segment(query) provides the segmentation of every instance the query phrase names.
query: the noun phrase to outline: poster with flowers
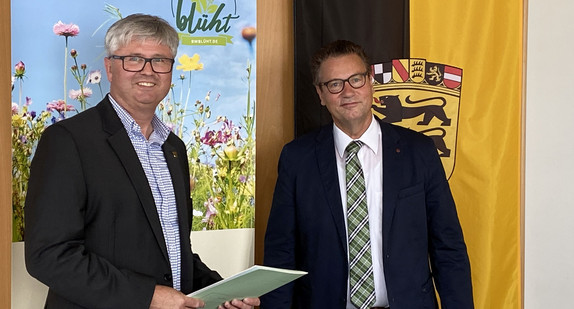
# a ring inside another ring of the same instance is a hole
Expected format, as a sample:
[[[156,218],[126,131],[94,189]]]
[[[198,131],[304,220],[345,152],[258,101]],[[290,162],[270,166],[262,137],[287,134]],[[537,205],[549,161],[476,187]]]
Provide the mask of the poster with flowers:
[[[94,106],[107,94],[109,87],[103,64],[105,53],[103,44],[105,32],[114,21],[134,13],[145,13],[160,16],[169,22],[180,34],[180,45],[175,60],[171,91],[158,107],[156,113],[186,143],[190,165],[193,206],[193,230],[249,228],[254,226],[255,188],[255,101],[256,0],[143,0],[137,1],[117,0],[112,2],[63,0],[51,1],[18,0],[11,2],[12,91],[12,163],[13,241],[19,241],[25,238],[24,206],[30,162],[39,139],[45,127]]]

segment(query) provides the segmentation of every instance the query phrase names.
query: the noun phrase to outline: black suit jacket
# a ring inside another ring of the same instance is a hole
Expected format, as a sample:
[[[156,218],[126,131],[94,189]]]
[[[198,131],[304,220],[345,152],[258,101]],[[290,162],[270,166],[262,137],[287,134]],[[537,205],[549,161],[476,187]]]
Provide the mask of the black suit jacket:
[[[126,131],[107,97],[95,107],[48,127],[43,134],[32,162],[25,210],[26,226],[25,244],[26,265],[29,273],[49,286],[46,308],[149,308],[156,284],[172,286],[171,269],[158,214],[146,176]],[[190,232],[192,214],[189,181],[189,170],[186,148],[182,141],[172,133],[162,147],[172,178],[176,198],[181,240],[182,292],[188,293],[222,279],[217,273],[211,270],[191,251]]]
[[[462,309],[473,308],[473,300],[469,260],[455,206],[443,168],[432,140],[420,133],[383,122],[377,119],[382,129],[383,167],[383,250],[384,273],[390,305],[394,309],[407,309],[438,308],[435,293],[435,283],[444,309]],[[300,308],[346,308],[348,267],[346,230],[338,180],[332,123],[315,132],[295,140],[284,147],[279,160],[278,177],[265,238],[264,263],[270,266],[306,270],[308,275],[261,298],[263,309]]]

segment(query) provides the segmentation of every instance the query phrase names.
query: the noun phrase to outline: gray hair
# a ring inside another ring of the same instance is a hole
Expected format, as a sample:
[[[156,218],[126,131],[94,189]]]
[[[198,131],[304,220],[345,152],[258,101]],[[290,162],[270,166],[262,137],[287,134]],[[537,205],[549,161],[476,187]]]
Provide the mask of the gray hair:
[[[133,14],[119,20],[114,23],[108,30],[105,37],[105,48],[108,56],[110,56],[117,50],[127,45],[134,40],[142,40],[150,39],[155,41],[160,44],[168,46],[172,53],[172,57],[176,56],[179,43],[179,39],[177,31],[166,21],[160,17],[143,14]]]

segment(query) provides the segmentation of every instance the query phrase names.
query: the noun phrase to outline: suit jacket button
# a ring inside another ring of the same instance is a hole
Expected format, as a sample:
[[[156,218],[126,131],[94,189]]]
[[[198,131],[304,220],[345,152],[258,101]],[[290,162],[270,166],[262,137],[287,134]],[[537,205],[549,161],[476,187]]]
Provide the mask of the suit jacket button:
[[[167,281],[172,281],[172,275],[170,274],[165,274],[164,276],[164,280]]]

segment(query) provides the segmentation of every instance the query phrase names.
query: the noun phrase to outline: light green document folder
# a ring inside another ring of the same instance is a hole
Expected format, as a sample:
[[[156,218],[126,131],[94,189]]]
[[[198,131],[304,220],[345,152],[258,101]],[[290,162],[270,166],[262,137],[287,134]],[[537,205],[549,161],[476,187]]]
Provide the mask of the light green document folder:
[[[308,273],[303,271],[283,269],[257,265],[251,267],[233,276],[218,282],[187,295],[194,298],[199,298],[205,302],[205,309],[214,309],[224,302],[234,299],[240,299],[254,297],[259,297],[300,277]]]

